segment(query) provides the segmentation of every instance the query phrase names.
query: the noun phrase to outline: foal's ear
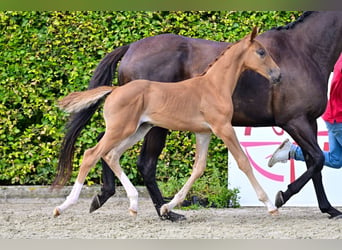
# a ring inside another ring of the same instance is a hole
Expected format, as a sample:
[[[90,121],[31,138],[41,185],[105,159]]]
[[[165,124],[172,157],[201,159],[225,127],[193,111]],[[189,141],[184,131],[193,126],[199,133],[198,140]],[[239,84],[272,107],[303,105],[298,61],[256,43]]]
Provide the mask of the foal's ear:
[[[259,31],[259,28],[258,27],[254,27],[250,36],[250,41],[252,42],[257,35]]]

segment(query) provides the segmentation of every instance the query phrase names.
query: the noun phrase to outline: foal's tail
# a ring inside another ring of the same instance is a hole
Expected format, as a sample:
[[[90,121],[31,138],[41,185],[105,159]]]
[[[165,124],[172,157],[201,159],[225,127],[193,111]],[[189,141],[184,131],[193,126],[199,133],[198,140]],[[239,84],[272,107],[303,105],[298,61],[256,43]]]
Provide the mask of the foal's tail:
[[[87,91],[75,92],[71,93],[58,102],[59,107],[69,113],[76,113],[81,111],[99,102],[99,100],[103,98],[106,95],[112,92],[116,87],[117,86],[102,86],[97,88],[88,90]]]
[[[96,101],[73,114],[70,119],[67,126],[67,131],[63,140],[62,143],[59,155],[59,159],[57,169],[57,174],[51,188],[58,186],[63,186],[70,178],[72,171],[72,162],[74,154],[75,148],[75,142],[83,128],[84,128],[98,108],[101,101],[101,99],[97,99]],[[121,47],[117,48],[112,52],[106,55],[99,64],[95,70],[92,78],[89,84],[88,89],[92,89],[101,86],[111,86],[114,75],[117,65],[120,60],[125,54],[129,48],[129,44]]]

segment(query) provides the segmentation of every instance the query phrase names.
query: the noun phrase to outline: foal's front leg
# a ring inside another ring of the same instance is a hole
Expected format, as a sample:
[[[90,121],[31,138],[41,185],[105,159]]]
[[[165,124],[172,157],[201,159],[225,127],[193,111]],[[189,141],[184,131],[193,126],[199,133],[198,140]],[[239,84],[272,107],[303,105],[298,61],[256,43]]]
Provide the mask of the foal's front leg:
[[[226,125],[220,126],[216,126],[213,128],[213,132],[224,141],[225,145],[226,145],[236,161],[239,167],[246,175],[254,189],[256,193],[259,200],[265,204],[267,208],[269,213],[274,215],[278,214],[278,210],[273,204],[270,200],[265,192],[257,180],[254,175],[253,170],[247,157],[243,151],[237,138],[234,129],[230,123],[226,123]]]
[[[185,184],[181,189],[174,197],[170,202],[163,205],[160,210],[160,214],[163,215],[167,214],[169,212],[176,206],[183,202],[186,196],[193,184],[203,173],[205,169],[208,149],[209,144],[210,140],[211,134],[196,134],[196,151],[195,162],[193,166],[193,170],[191,175],[190,177]]]

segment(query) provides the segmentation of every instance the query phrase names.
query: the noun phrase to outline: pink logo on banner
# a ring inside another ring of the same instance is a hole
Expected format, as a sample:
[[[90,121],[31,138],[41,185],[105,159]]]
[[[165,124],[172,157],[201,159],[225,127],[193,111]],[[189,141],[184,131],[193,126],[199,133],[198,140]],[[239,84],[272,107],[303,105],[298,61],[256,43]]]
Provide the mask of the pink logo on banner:
[[[281,142],[277,141],[244,141],[240,140],[240,143],[246,154],[251,164],[254,168],[258,172],[265,177],[274,181],[280,182],[284,182],[284,175],[281,175],[273,173],[260,166],[253,157],[250,153],[248,149],[252,147],[259,147],[274,145],[276,146],[281,144]],[[295,170],[295,160],[290,160],[290,182],[292,182],[296,179]],[[283,136],[284,134],[284,130],[280,128],[271,127],[276,136]],[[251,136],[252,128],[253,127],[246,127],[244,133],[244,140]],[[319,131],[317,136],[327,137],[328,133],[327,131]],[[329,150],[329,143],[324,141],[323,150]],[[270,156],[265,157],[269,158]]]

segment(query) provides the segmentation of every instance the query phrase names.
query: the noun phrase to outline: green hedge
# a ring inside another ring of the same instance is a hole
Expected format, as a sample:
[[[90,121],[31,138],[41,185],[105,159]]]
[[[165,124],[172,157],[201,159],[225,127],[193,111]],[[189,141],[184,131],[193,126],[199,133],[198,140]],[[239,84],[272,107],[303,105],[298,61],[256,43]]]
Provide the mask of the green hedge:
[[[249,11],[171,12],[166,11],[154,12],[133,11],[123,12],[0,12],[0,69],[0,185],[21,184],[31,185],[42,184],[50,184],[54,177],[60,144],[63,137],[67,115],[56,108],[56,101],[70,92],[86,89],[94,69],[105,54],[120,46],[146,37],[164,33],[173,33],[193,37],[222,41],[235,41],[250,32],[253,26],[259,26],[264,31],[276,26],[280,26],[295,20],[301,12],[288,12],[282,11],[260,12]],[[160,158],[157,175],[159,182],[167,181],[170,177],[177,179],[189,176],[194,157],[194,136],[189,133],[172,132],[168,137],[167,145]],[[97,134],[105,129],[101,113],[97,112],[77,142],[77,149],[74,162],[75,170],[73,177],[75,177],[83,151],[95,144]],[[214,166],[221,175],[217,178],[226,186],[227,178],[227,150],[219,139],[213,138],[210,148],[208,166],[205,179],[213,173]],[[137,171],[136,162],[140,143],[122,157],[122,164],[134,184],[142,185],[142,181]],[[88,176],[86,184],[101,183],[100,169],[98,164]]]

